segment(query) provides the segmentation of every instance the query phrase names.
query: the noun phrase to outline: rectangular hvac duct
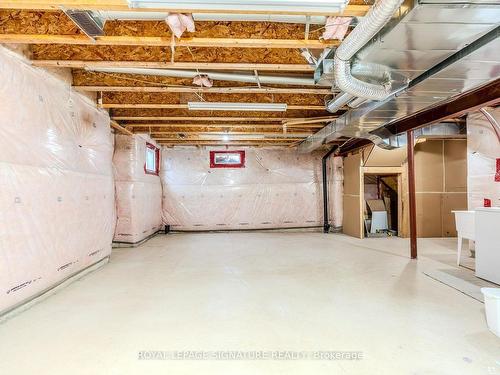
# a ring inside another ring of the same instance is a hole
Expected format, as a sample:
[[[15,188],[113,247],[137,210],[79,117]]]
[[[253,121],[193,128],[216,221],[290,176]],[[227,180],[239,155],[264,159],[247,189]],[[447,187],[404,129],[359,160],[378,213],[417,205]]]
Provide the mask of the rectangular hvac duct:
[[[496,0],[494,4],[489,1],[467,1],[469,2],[423,0],[419,2],[406,1],[401,8],[401,12],[366,46],[354,58],[363,64],[375,64],[385,66],[393,73],[405,77],[411,82],[419,82],[381,102],[368,102],[350,110],[302,143],[298,148],[303,152],[309,152],[320,146],[326,139],[331,140],[342,136],[364,138],[375,140],[389,136],[382,127],[388,123],[407,116],[449,98],[500,77],[500,41],[498,37],[498,28],[500,24],[500,6]],[[459,52],[460,59],[441,70],[433,72],[433,68],[446,61]],[[329,65],[330,61],[325,61],[322,80],[331,78]],[[476,50],[470,50],[468,45],[475,45]],[[483,43],[476,43],[483,39],[487,40]]]
[[[92,11],[84,10],[65,10],[65,14],[87,35],[92,38],[104,35],[104,22],[97,16],[92,13]]]

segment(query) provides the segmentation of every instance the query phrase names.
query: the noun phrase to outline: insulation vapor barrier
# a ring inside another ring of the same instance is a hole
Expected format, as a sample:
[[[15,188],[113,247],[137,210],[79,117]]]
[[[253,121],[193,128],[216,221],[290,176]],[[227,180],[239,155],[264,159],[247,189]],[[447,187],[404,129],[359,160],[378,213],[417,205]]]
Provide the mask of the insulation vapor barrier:
[[[115,152],[113,158],[115,173],[117,219],[114,242],[136,243],[157,232],[162,227],[161,206],[162,189],[159,176],[145,173],[146,144],[157,145],[146,135],[115,135]]]
[[[473,210],[484,205],[484,199],[490,200],[492,206],[500,207],[500,140],[497,134],[500,131],[495,131],[495,125],[492,124],[482,112],[476,112],[467,115],[467,162],[468,174],[467,178],[468,204],[469,210]],[[491,116],[491,121],[496,124],[500,123],[500,108],[488,108],[487,111]]]
[[[221,230],[308,227],[322,226],[321,153],[299,154],[294,150],[290,149],[256,148],[237,148],[245,152],[245,166],[241,168],[210,168],[209,150],[228,151],[224,148],[163,147],[162,152],[161,176],[163,189],[163,223],[170,225],[172,230]]]
[[[27,300],[68,277],[110,255],[115,221],[114,212],[114,188],[111,161],[113,149],[109,126],[109,116],[103,111],[98,110],[88,99],[70,90],[69,85],[38,69],[32,67],[6,49],[0,48],[0,292],[0,314]]]

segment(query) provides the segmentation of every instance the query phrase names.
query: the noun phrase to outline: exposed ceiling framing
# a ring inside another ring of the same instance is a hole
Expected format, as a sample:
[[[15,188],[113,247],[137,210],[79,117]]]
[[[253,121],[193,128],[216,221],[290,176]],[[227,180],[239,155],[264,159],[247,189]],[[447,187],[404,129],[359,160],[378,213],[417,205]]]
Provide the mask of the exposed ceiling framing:
[[[169,145],[181,144],[204,145],[212,144],[293,146],[323,126],[333,116],[324,110],[324,102],[335,94],[329,87],[270,84],[217,81],[209,88],[194,86],[192,79],[132,74],[92,72],[88,69],[109,68],[130,68],[175,69],[262,75],[287,76],[312,78],[314,69],[301,54],[301,49],[306,48],[317,56],[326,48],[338,46],[339,40],[321,40],[323,26],[274,22],[208,21],[196,21],[196,32],[185,32],[181,38],[174,38],[165,22],[157,20],[108,20],[104,26],[104,35],[91,38],[84,34],[62,10],[67,9],[110,11],[129,11],[126,0],[70,0],[62,1],[22,0],[0,2],[0,43],[27,45],[27,55],[34,65],[42,68],[71,70],[74,89],[95,96],[98,106],[110,112],[113,129],[128,134],[147,132],[161,143]],[[209,111],[189,111],[187,103],[194,101],[253,103],[287,103],[287,112]],[[354,0],[344,9],[343,16],[363,16],[371,6],[362,0]],[[212,13],[210,9],[198,9],[195,13]],[[154,9],[140,9],[143,13],[159,11]],[[162,12],[183,11],[176,9],[161,9]],[[330,16],[330,14],[311,13],[306,15]],[[293,9],[279,14],[294,14]]]

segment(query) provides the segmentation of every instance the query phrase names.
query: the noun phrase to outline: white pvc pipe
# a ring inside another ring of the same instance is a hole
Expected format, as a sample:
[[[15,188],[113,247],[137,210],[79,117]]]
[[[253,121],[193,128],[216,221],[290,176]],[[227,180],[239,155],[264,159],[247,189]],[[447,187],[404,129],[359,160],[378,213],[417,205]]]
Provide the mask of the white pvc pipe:
[[[315,82],[313,78],[307,78],[284,76],[276,76],[258,75],[258,81],[256,76],[252,74],[229,73],[211,72],[206,72],[190,70],[185,70],[134,68],[94,68],[90,66],[85,69],[89,71],[108,73],[118,73],[143,75],[162,76],[181,78],[193,78],[199,75],[205,75],[214,80],[233,81],[238,82],[272,84],[316,86]]]
[[[230,21],[253,22],[269,22],[311,24],[322,25],[326,23],[326,16],[316,16],[288,15],[256,14],[235,14],[213,13],[193,13],[192,16],[195,21]],[[147,12],[125,11],[97,11],[96,13],[105,20],[136,20],[140,21],[153,20],[165,20],[169,12]]]

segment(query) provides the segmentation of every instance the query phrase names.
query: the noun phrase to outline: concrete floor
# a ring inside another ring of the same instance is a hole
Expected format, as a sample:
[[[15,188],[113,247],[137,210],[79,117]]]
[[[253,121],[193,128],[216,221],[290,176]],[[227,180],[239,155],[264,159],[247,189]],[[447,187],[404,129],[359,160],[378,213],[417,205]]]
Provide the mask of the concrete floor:
[[[483,304],[424,275],[422,269],[436,266],[436,257],[454,257],[455,239],[420,240],[420,260],[409,261],[407,240],[396,238],[358,240],[341,235],[314,233],[220,233],[216,234],[185,234],[159,235],[136,249],[115,249],[110,263],[15,317],[0,325],[0,374],[93,374],[356,374],[461,374],[500,374],[500,340],[486,329]],[[263,360],[259,361],[187,360],[138,360],[139,351],[361,351],[363,360]]]

